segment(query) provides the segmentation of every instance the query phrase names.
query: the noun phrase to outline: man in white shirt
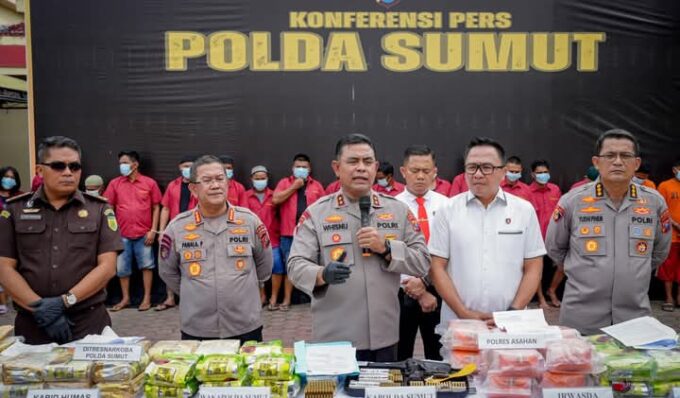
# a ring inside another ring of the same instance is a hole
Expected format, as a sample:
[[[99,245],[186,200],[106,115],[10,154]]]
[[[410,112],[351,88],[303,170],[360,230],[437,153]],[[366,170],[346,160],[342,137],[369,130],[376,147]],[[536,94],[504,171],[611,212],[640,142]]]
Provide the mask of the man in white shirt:
[[[447,326],[450,319],[478,319],[493,323],[492,312],[526,308],[541,281],[542,257],[546,252],[536,214],[531,204],[500,189],[500,184],[505,174],[505,154],[501,145],[490,138],[474,138],[468,146],[465,155],[465,178],[470,191],[450,199],[448,203],[437,212],[432,223],[432,236],[429,242],[429,248],[432,258],[430,275],[437,290],[444,302],[441,314],[442,325]]]
[[[423,340],[426,359],[441,360],[439,337],[435,333],[435,328],[440,320],[441,300],[430,282],[425,279],[402,275],[402,288],[399,293],[400,305],[400,335],[398,347],[398,361],[405,360],[412,357],[417,333],[419,328]],[[439,208],[447,203],[447,197],[431,190],[437,174],[437,168],[435,162],[435,155],[431,148],[424,145],[414,145],[405,150],[403,164],[400,168],[401,173],[406,183],[406,189],[395,197],[406,204],[417,219],[427,242],[430,237],[430,223]]]

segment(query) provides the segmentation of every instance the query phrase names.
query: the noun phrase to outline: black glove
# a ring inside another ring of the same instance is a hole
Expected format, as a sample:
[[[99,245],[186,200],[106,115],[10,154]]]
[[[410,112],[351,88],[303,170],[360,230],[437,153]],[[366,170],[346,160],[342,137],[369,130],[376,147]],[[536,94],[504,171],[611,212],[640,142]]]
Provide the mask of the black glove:
[[[43,328],[55,322],[60,316],[64,314],[65,306],[62,297],[57,297],[43,298],[28,305],[34,309],[33,316],[38,326]]]
[[[68,319],[64,313],[51,324],[43,328],[45,332],[50,338],[53,341],[59,344],[63,344],[72,341],[72,334],[71,329],[72,323]]]
[[[337,261],[330,262],[322,271],[322,277],[324,281],[328,284],[338,284],[343,283],[349,278],[351,271],[348,265],[342,263],[346,256],[346,252],[343,252],[339,257]]]

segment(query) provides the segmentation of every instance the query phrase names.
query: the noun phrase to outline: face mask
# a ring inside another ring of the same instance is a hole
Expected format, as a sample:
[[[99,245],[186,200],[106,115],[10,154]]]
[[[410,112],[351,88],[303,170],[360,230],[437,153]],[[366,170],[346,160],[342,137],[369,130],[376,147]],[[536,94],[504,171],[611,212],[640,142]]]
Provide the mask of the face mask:
[[[190,178],[190,171],[191,171],[190,167],[186,167],[181,169],[181,174],[183,178],[189,180]]]
[[[253,180],[253,186],[256,191],[262,191],[266,189],[267,188],[268,180],[266,179],[264,180]]]
[[[297,178],[306,179],[309,175],[309,170],[305,167],[295,167],[293,171],[293,174],[295,178]]]
[[[514,182],[520,179],[522,175],[521,172],[513,172],[507,171],[506,173],[506,177],[509,181]]]
[[[633,176],[632,181],[636,184],[641,185],[646,180],[636,177],[637,176]]]
[[[90,195],[97,196],[99,196],[99,191],[97,190],[86,190],[86,193]]]
[[[546,184],[549,182],[550,178],[550,174],[546,172],[547,173],[537,173],[535,177],[537,182],[541,184]]]
[[[384,179],[378,179],[377,182],[378,185],[384,188],[388,186],[388,183],[387,179],[383,178]]]
[[[678,170],[675,175],[676,179],[680,180],[680,170]]]
[[[120,164],[119,167],[120,174],[123,176],[128,176],[130,175],[132,171],[131,166],[130,164]]]
[[[234,173],[233,169],[225,169],[226,176],[228,179],[232,179],[234,175]]]
[[[10,177],[3,177],[1,181],[2,188],[5,190],[10,190],[16,186],[16,181],[14,178]]]

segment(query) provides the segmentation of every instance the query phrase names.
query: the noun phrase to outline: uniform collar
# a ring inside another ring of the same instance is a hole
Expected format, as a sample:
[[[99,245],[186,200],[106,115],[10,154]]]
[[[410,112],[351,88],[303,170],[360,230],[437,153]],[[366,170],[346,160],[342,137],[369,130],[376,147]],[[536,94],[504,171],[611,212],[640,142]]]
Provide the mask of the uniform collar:
[[[50,203],[46,196],[44,191],[44,187],[41,185],[37,191],[36,191],[26,203],[26,208],[32,208],[36,202],[41,202],[46,205],[50,205]],[[69,205],[73,200],[77,201],[81,203],[85,203],[84,196],[80,190],[76,190],[75,192],[67,202]]]
[[[490,206],[494,204],[495,202],[499,201],[504,203],[505,205],[507,202],[507,198],[505,193],[499,186],[498,190],[494,199],[489,205]],[[468,205],[471,201],[476,200],[480,203],[482,203],[472,194],[473,193],[469,190],[465,192],[466,198],[466,202]]]
[[[598,178],[592,188],[594,192],[596,198],[608,198],[606,191],[603,184],[599,178]],[[639,199],[640,186],[631,182],[628,189],[627,198],[632,201],[635,201]]]
[[[410,192],[406,187],[402,193],[405,197],[405,199],[413,201],[415,201],[418,197]],[[432,194],[432,190],[430,189],[422,196],[425,200],[427,203],[431,198]]]
[[[333,204],[334,208],[343,208],[349,206],[351,203],[349,199],[342,191],[341,189],[334,194],[333,200]],[[382,208],[383,204],[381,199],[377,193],[372,190],[369,195],[371,196],[371,203],[373,208]]]

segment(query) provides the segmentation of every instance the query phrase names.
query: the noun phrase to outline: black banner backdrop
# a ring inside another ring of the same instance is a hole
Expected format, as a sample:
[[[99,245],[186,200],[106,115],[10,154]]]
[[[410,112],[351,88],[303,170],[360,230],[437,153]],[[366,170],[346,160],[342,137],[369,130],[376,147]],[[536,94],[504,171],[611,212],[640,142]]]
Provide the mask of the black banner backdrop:
[[[122,0],[110,2],[41,0],[30,2],[36,139],[60,133],[77,139],[83,146],[86,171],[112,178],[117,174],[117,151],[136,148],[143,157],[142,171],[158,179],[162,186],[177,175],[176,163],[184,154],[229,154],[237,160],[237,178],[247,180],[247,169],[262,162],[270,167],[276,180],[288,174],[292,155],[301,151],[311,154],[317,178],[328,184],[333,178],[329,165],[337,138],[349,132],[363,132],[375,138],[379,158],[400,164],[403,149],[411,143],[426,143],[437,150],[440,175],[450,180],[461,169],[463,147],[472,136],[483,135],[499,138],[510,154],[518,154],[526,165],[538,157],[551,161],[553,180],[564,188],[581,177],[589,164],[596,135],[613,126],[628,129],[641,139],[644,159],[650,163],[655,179],[668,178],[672,159],[679,155],[680,1],[542,0],[456,0],[256,0]]]

